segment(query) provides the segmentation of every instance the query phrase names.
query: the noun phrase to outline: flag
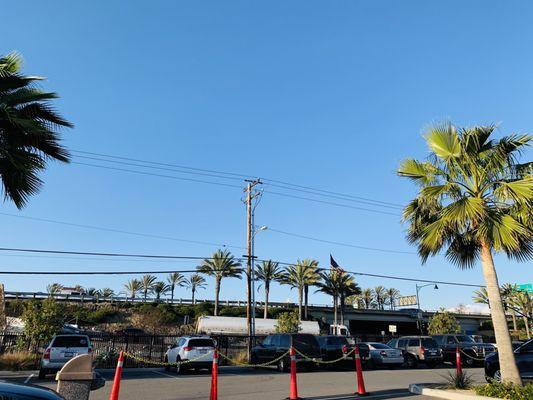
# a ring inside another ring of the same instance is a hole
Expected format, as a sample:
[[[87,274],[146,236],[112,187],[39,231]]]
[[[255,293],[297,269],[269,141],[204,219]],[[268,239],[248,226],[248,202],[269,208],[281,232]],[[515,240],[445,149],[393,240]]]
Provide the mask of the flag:
[[[340,272],[344,272],[344,271],[337,263],[334,259],[330,253],[330,269],[333,271]]]

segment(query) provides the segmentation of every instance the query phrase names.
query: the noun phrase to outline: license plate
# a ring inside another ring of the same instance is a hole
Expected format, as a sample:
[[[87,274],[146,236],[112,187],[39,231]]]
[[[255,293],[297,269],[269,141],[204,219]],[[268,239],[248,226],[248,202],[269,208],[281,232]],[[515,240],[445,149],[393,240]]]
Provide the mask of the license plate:
[[[210,351],[208,350],[201,349],[200,351],[199,349],[199,353],[202,354],[206,354]]]
[[[64,355],[64,357],[71,358],[75,356],[77,354],[73,352],[65,352]]]

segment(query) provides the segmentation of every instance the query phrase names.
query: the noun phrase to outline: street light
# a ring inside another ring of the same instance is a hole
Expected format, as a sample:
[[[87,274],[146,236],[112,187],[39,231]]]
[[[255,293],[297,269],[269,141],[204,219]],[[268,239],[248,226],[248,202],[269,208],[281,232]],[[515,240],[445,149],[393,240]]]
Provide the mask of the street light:
[[[251,262],[251,304],[251,323],[250,332],[252,337],[255,337],[255,316],[256,312],[255,291],[255,256],[254,252],[255,248],[254,243],[255,245],[255,237],[259,232],[267,230],[268,226],[263,225],[256,230],[254,225],[252,225],[251,256],[252,261]]]
[[[431,284],[420,285],[416,284],[416,296],[417,302],[418,316],[417,314],[420,334],[422,335],[422,327],[421,320],[422,318],[420,305],[419,292],[422,288],[434,285],[435,290],[439,289],[437,284],[429,283]]]

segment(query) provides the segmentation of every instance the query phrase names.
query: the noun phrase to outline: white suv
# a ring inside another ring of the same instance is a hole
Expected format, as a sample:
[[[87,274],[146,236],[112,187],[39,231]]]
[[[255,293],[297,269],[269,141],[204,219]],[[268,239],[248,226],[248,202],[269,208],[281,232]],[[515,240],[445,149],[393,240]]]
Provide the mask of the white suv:
[[[215,345],[215,341],[208,336],[186,336],[177,338],[175,344],[169,347],[165,355],[165,362],[170,363],[178,363],[175,367],[178,374],[186,369],[206,369],[211,370]],[[170,370],[170,366],[166,366],[167,371]],[[190,362],[179,364],[181,362],[190,361]]]
[[[49,345],[45,350],[40,364],[39,377],[41,379],[45,378],[46,374],[54,373],[60,370],[69,360],[78,355],[92,353],[92,346],[89,337],[85,335],[62,334],[53,337]]]

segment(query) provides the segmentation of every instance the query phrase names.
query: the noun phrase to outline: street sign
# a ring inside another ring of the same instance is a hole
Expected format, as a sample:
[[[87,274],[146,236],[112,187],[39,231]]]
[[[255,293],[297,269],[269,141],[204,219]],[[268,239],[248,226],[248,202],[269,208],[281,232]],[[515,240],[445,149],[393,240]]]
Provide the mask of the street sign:
[[[389,329],[388,327],[390,333],[396,333],[397,331],[397,326],[395,325],[389,325]]]
[[[519,285],[518,286],[518,290],[523,291],[528,293],[533,294],[533,284],[521,284]]]
[[[408,296],[405,296],[399,297],[398,302],[399,306],[407,306],[416,305],[417,303],[417,299],[416,295],[412,295]]]

